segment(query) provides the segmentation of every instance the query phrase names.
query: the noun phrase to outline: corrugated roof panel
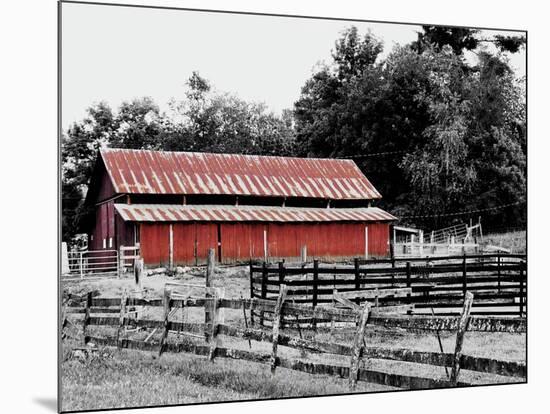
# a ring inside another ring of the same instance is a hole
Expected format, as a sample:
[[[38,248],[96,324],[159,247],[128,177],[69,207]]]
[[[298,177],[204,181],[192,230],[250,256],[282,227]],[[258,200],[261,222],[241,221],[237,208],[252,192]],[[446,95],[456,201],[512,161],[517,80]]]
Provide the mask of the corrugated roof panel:
[[[178,205],[142,204],[115,204],[115,209],[125,221],[148,222],[195,221],[213,221],[220,222],[227,221],[292,222],[320,222],[343,221],[358,221],[362,222],[375,221],[394,221],[396,217],[376,207],[360,208],[313,208],[254,206],[199,205]]]
[[[134,194],[192,194],[247,195],[336,199],[367,199],[380,198],[380,194],[362,173],[354,162],[350,160],[299,158],[290,158],[270,156],[257,156],[230,154],[217,154],[182,152],[165,152],[142,150],[116,149],[102,149],[100,152],[116,192]]]

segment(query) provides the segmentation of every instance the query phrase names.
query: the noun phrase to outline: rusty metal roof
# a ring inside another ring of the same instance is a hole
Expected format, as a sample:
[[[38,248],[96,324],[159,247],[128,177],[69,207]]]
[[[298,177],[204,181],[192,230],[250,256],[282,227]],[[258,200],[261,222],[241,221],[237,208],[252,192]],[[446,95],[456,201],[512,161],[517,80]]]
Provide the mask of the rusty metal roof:
[[[321,222],[344,221],[390,221],[398,219],[377,207],[361,208],[313,208],[253,206],[203,205],[128,204],[115,204],[115,208],[124,221],[147,222],[209,221],[235,221],[239,222],[246,221],[275,222]]]
[[[101,155],[116,192],[134,194],[193,194],[300,197],[331,199],[374,199],[381,198],[380,194],[363,174],[352,160],[303,158],[186,152],[171,152],[119,149],[101,149]]]

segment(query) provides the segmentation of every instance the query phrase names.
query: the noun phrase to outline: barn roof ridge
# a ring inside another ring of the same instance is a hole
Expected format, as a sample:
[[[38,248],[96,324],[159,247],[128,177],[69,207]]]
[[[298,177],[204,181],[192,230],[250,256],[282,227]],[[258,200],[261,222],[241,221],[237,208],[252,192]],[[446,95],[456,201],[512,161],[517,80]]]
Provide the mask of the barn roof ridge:
[[[296,197],[326,199],[347,199],[366,200],[382,198],[380,194],[361,171],[353,160],[322,158],[308,158],[217,153],[185,152],[111,148],[100,150],[100,156],[103,160],[116,193],[123,194],[182,194],[231,195],[277,197]]]

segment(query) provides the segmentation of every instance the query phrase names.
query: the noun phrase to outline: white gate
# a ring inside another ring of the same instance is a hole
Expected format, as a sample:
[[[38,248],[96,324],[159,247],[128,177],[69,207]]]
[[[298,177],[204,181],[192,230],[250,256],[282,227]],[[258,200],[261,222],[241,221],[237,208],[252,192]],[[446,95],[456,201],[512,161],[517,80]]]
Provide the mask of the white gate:
[[[117,250],[103,250],[87,251],[74,251],[68,252],[68,263],[69,271],[62,274],[62,279],[74,279],[115,277],[119,277],[119,256]]]

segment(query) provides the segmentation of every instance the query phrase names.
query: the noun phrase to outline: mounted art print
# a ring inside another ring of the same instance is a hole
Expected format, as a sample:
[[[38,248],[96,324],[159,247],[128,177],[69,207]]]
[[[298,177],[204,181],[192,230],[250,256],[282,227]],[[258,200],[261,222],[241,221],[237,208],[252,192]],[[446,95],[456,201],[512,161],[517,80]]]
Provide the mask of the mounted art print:
[[[60,2],[61,123],[60,128],[61,225],[59,284],[59,411],[66,412],[458,387],[526,383],[527,258],[526,245],[526,45],[526,31],[242,13]]]

